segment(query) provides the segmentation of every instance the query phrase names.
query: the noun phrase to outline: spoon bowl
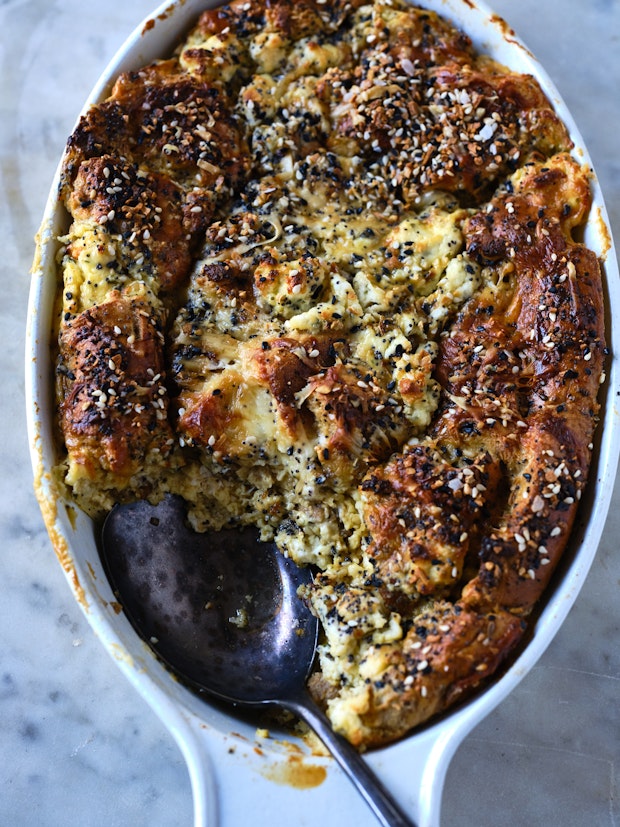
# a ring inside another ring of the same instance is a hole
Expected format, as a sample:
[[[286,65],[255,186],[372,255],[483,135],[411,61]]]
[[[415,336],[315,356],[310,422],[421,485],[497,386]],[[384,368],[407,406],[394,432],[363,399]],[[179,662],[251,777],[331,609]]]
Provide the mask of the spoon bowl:
[[[102,530],[102,555],[108,578],[132,626],[162,660],[185,683],[221,701],[246,707],[277,706],[300,717],[314,730],[385,827],[414,827],[412,822],[354,748],[346,740],[333,732],[325,715],[313,702],[305,687],[315,656],[318,634],[318,622],[298,593],[300,587],[311,582],[312,573],[284,557],[274,544],[259,542],[257,531],[249,529],[197,534],[187,524],[183,500],[170,496],[155,506],[143,501],[117,507],[108,515]]]
[[[260,542],[254,529],[228,530],[201,536],[186,524],[184,503],[177,497],[168,497],[155,507],[143,501],[115,507],[104,523],[102,542],[108,576],[132,625],[157,654],[185,682],[225,701],[259,705],[302,686],[313,663],[319,623],[296,592],[300,586],[311,581],[311,574],[280,554],[274,545]]]

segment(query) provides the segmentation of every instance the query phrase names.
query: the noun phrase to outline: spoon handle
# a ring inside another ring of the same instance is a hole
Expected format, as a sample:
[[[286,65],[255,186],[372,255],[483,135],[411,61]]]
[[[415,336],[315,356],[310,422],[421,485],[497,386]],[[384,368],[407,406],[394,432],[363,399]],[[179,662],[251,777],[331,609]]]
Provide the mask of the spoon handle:
[[[356,749],[343,737],[334,732],[326,716],[306,695],[281,703],[300,717],[316,733],[354,785],[374,813],[382,827],[417,827],[403,811],[391,794],[371,769]]]

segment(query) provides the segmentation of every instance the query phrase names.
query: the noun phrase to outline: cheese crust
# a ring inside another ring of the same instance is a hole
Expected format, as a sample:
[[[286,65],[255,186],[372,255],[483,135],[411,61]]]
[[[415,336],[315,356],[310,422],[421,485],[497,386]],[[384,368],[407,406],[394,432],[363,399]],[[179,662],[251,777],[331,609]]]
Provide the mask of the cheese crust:
[[[62,241],[57,398],[63,455],[57,470],[75,503],[98,520],[118,501],[183,495],[197,531],[254,524],[287,555],[317,572],[305,596],[322,625],[322,641],[310,688],[336,728],[362,750],[398,739],[493,676],[526,634],[527,621],[566,547],[590,466],[605,348],[600,262],[577,238],[592,205],[587,171],[572,157],[570,137],[534,78],[514,72],[475,51],[468,37],[435,13],[396,1],[238,0],[204,13],[172,57],[119,77],[108,99],[84,114],[68,142],[60,191],[72,222]]]

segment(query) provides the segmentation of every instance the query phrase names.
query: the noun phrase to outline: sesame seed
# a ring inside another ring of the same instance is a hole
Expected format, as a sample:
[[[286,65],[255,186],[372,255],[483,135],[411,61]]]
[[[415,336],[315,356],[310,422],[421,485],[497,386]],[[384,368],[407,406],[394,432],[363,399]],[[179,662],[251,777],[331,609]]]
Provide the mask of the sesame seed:
[[[412,62],[407,58],[403,58],[400,60],[400,64],[403,70],[408,76],[412,77],[415,73],[415,68]]]

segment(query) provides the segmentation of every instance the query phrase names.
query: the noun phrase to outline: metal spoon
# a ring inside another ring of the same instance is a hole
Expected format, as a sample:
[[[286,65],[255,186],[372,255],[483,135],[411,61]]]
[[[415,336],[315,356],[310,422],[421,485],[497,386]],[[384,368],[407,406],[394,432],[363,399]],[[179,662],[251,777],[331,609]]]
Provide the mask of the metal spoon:
[[[256,531],[250,530],[197,534],[187,526],[184,503],[171,496],[155,507],[143,501],[116,507],[106,518],[102,535],[103,558],[110,582],[135,630],[184,682],[222,701],[247,707],[271,705],[286,709],[305,721],[317,734],[385,827],[415,827],[350,742],[333,732],[325,715],[314,703],[304,686],[314,659],[318,632],[318,622],[297,594],[298,586],[310,582],[311,574],[283,556],[274,545],[258,542]]]

